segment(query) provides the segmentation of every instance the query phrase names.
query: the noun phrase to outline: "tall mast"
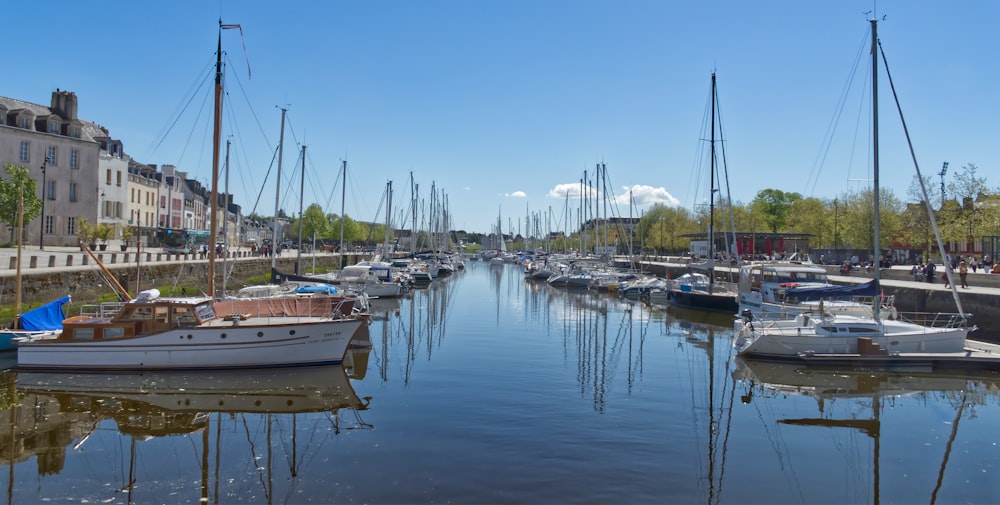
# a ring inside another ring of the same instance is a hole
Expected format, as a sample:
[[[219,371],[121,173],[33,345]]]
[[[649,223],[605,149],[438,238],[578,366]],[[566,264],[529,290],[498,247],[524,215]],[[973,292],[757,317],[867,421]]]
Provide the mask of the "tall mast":
[[[223,268],[222,287],[224,294],[226,290],[228,273],[227,265],[228,249],[229,244],[228,239],[228,222],[229,192],[229,164],[230,142],[228,139],[226,143],[225,166],[225,187],[224,194],[225,202],[223,205],[223,258]],[[211,243],[211,247],[216,247],[215,243]],[[214,248],[212,252],[214,253]]]
[[[411,210],[412,214],[411,221],[412,222],[411,229],[410,249],[411,255],[415,255],[416,250],[417,228],[417,194],[412,171],[410,172],[411,194]]]
[[[218,200],[218,185],[221,131],[223,90],[223,71],[221,43],[222,21],[220,17],[219,24],[215,85],[214,110],[213,150],[212,167],[212,183],[210,199],[210,245],[214,248],[216,243],[218,218],[217,214]],[[214,298],[215,292],[215,255],[211,253],[209,257],[208,272],[208,286],[207,295]]]
[[[346,178],[347,162],[345,158],[342,163],[343,178],[342,181],[342,197],[341,216],[340,239],[340,250],[338,256],[338,269],[343,270],[344,241],[345,219],[346,189]]]
[[[872,110],[873,132],[873,184],[874,246],[873,262],[879,261],[880,253],[880,201],[879,168],[878,111],[878,99],[877,82],[878,68],[877,45],[877,19],[871,19],[872,41],[871,51],[872,55]],[[880,264],[876,264],[874,270],[874,280],[880,280]]]
[[[272,242],[272,248],[278,247],[280,240],[278,221],[278,216],[280,208],[280,194],[282,166],[284,131],[285,120],[287,109],[282,107],[281,112],[281,122],[279,138],[278,158],[277,169],[274,216],[272,220],[272,231],[273,235]],[[273,272],[277,267],[277,254],[271,254],[272,259],[271,266]]]
[[[22,300],[21,296],[22,290],[21,264],[22,256],[23,217],[23,183],[19,182],[18,189],[17,242],[16,270],[15,285],[15,315],[13,329],[21,329],[21,306]]]
[[[714,202],[715,184],[714,180],[715,170],[715,160],[716,156],[715,145],[716,97],[716,74],[713,72],[711,76],[711,123],[710,146],[710,208],[709,231],[709,248],[708,261],[711,266],[714,261]],[[714,268],[709,270],[709,280],[710,288],[714,283]]]
[[[302,145],[302,161],[300,183],[300,199],[298,237],[298,244],[295,271],[296,275],[301,275],[301,259],[302,249],[303,227],[303,207],[304,185],[306,158],[306,145]]]

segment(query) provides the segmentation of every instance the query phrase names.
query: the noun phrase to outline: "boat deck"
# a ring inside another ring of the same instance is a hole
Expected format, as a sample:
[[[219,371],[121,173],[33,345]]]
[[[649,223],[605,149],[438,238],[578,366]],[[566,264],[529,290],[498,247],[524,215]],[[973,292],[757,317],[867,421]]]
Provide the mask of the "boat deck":
[[[896,353],[887,355],[881,354],[839,354],[805,353],[799,355],[798,359],[810,366],[819,367],[842,367],[846,366],[879,369],[955,370],[970,371],[1000,371],[1000,345],[996,344],[971,340],[967,340],[964,352],[951,353]]]

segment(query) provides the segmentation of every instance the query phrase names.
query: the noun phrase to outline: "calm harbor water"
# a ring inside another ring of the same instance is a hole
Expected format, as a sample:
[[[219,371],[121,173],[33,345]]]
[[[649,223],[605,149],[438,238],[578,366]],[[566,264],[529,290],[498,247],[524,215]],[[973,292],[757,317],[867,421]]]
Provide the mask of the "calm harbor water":
[[[469,262],[466,270],[400,300],[376,300],[369,328],[373,349],[354,353],[344,366],[186,374],[52,374],[5,372],[0,397],[0,459],[7,468],[4,488],[8,503],[477,503],[997,503],[1000,499],[1000,376],[818,371],[795,366],[743,361],[733,356],[730,319],[654,308],[602,294],[568,291],[524,280],[518,267]]]

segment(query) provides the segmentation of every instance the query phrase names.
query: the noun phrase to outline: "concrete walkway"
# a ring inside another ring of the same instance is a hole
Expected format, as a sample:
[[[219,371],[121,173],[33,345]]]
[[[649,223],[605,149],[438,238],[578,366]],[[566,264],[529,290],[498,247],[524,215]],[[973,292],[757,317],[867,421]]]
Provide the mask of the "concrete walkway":
[[[47,246],[42,250],[37,246],[23,246],[21,253],[21,269],[22,275],[38,274],[47,272],[87,270],[96,268],[95,263],[89,255],[78,247]],[[144,248],[139,252],[141,265],[162,264],[180,264],[190,262],[208,262],[199,254],[167,254],[160,248]],[[123,265],[135,265],[137,253],[134,247],[122,253],[119,247],[113,250],[109,247],[106,251],[92,251],[106,267],[119,267]],[[0,248],[0,277],[14,277],[16,273],[17,248]],[[249,250],[232,250],[230,254],[229,260],[258,259],[263,257],[252,256]],[[303,264],[315,257],[336,256],[331,253],[318,251],[314,253],[302,253]],[[282,253],[279,257],[286,260],[297,257],[297,249]]]

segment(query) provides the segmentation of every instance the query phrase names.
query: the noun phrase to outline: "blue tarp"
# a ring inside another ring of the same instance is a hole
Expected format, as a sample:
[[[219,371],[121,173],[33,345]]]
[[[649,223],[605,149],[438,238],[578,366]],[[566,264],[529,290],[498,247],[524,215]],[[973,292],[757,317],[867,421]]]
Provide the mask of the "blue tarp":
[[[296,293],[304,293],[325,294],[329,294],[333,295],[339,293],[335,287],[328,285],[317,285],[315,286],[306,286],[300,287],[296,289]]]
[[[62,307],[71,300],[69,295],[68,295],[31,310],[21,315],[21,329],[32,331],[58,330],[63,328],[62,322],[65,318]]]
[[[786,294],[800,301],[805,301],[836,298],[847,298],[857,296],[879,296],[881,292],[879,281],[874,279],[866,283],[848,286],[825,286],[791,287],[787,288]]]

